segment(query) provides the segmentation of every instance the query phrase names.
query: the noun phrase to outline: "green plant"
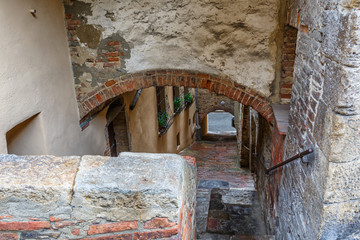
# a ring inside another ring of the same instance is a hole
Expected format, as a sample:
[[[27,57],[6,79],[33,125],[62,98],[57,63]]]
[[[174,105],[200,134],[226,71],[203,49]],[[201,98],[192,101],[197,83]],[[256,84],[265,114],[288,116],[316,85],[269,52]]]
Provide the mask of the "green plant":
[[[186,103],[190,103],[189,104],[193,102],[193,97],[189,91],[187,94],[185,94],[184,98]]]
[[[174,111],[177,112],[179,110],[183,103],[183,99],[180,97],[178,97],[174,99]]]
[[[159,127],[165,127],[167,123],[168,118],[168,114],[165,112],[161,112],[163,113],[158,114],[158,123]]]

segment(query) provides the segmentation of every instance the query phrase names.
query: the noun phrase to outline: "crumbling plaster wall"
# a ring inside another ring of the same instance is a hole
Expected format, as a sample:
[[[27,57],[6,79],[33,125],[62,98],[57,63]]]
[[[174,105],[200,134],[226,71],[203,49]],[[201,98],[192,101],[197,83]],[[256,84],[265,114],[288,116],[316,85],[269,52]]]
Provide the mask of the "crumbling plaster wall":
[[[210,73],[227,75],[236,81],[266,96],[271,96],[271,85],[274,81],[277,49],[276,40],[278,32],[278,24],[279,0],[262,0],[220,1],[196,0],[174,1],[170,0],[152,1],[145,0],[137,1],[104,1],[94,0],[74,1],[66,0],[65,5],[69,35],[69,44],[72,54],[75,76],[75,82],[79,101],[94,89],[105,82],[104,78],[115,78],[122,74],[131,73],[149,69],[168,68],[195,70]],[[119,45],[112,45],[117,41]]]
[[[290,14],[290,22],[292,26],[299,28],[294,74],[294,78],[288,134],[286,138],[285,146],[284,159],[288,158],[299,152],[311,147],[315,149],[315,159],[309,164],[302,164],[300,160],[283,168],[282,183],[279,195],[279,207],[274,210],[278,218],[277,237],[283,239],[358,239],[360,235],[359,229],[360,223],[359,217],[360,195],[360,134],[359,130],[360,122],[360,87],[359,82],[360,60],[359,36],[360,14],[358,1],[342,0],[328,0],[324,1],[306,0],[296,0],[291,3]]]
[[[95,118],[95,123],[84,132],[81,132],[74,88],[68,47],[66,40],[66,31],[64,25],[64,10],[61,1],[33,0],[26,1],[15,0],[13,1],[1,1],[0,6],[0,22],[1,36],[0,40],[1,50],[0,59],[2,63],[0,67],[0,153],[7,153],[6,133],[15,126],[38,113],[43,130],[42,139],[31,139],[27,141],[43,141],[45,145],[43,154],[69,155],[74,154],[102,154],[105,147],[103,136],[103,129],[97,129],[96,126],[99,121],[105,123],[105,118]],[[29,9],[37,9],[35,16],[30,15]]]

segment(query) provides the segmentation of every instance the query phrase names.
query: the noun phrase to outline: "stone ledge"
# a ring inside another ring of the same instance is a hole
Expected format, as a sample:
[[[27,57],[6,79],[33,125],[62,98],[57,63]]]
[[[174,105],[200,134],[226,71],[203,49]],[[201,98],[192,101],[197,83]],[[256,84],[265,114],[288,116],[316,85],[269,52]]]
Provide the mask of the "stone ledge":
[[[47,218],[51,215],[58,214],[63,214],[70,215],[71,211],[70,205],[72,194],[73,185],[78,167],[80,162],[80,157],[32,156],[0,155],[0,215],[14,215],[18,217],[29,217],[34,216]],[[42,211],[39,209],[47,209]]]
[[[68,157],[0,155],[0,239],[10,237],[25,239],[59,239],[77,239],[92,236],[88,239],[110,239],[108,233],[114,233],[117,239],[130,239],[147,235],[151,240],[153,236],[171,237],[180,238],[185,235],[191,240],[194,233],[195,219],[196,185],[196,168],[194,159],[184,158],[178,155],[169,154],[123,153],[118,157],[114,158],[98,156]],[[150,229],[145,229],[145,223],[150,221],[155,222],[160,220],[164,222],[156,224]],[[13,231],[11,235],[7,231]]]

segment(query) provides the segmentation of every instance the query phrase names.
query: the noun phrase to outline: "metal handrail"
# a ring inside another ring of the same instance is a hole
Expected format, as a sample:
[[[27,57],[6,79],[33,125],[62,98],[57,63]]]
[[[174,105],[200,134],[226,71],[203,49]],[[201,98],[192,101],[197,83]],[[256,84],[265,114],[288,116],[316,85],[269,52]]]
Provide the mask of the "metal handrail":
[[[310,148],[309,149],[299,153],[288,159],[283,162],[276,165],[268,169],[265,170],[266,174],[267,174],[271,171],[278,168],[295,160],[309,154],[313,152],[313,150],[314,149]]]

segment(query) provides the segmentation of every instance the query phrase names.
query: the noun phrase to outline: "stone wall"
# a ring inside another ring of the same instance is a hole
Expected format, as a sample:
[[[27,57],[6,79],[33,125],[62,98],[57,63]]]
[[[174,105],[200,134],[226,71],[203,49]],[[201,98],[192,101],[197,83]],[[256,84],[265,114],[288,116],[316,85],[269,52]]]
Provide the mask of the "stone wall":
[[[360,163],[360,136],[359,132],[360,118],[359,65],[359,19],[358,2],[345,0],[317,1],[310,0],[302,1],[295,0],[290,9],[290,25],[299,28],[294,73],[294,77],[288,133],[285,142],[284,160],[285,159],[311,147],[315,150],[315,157],[308,165],[297,161],[283,168],[281,185],[278,202],[278,225],[276,233],[279,239],[357,239],[360,235],[359,229],[360,221],[359,207],[360,203],[359,167]]]
[[[223,110],[230,113],[234,116],[234,101],[225,96],[218,95],[214,93],[209,92],[207,89],[198,89],[198,102],[199,106],[198,110],[199,114],[199,123],[201,124],[206,115],[211,112],[218,110]]]
[[[297,28],[287,25],[286,24],[284,34],[284,42],[282,52],[282,66],[280,89],[280,101],[282,104],[286,104],[290,102],[292,89],[294,66],[296,54]]]
[[[210,1],[199,1],[195,0],[177,1],[166,0],[156,1],[118,1],[106,2],[98,0],[64,0],[69,46],[73,65],[75,85],[78,101],[82,102],[94,89],[108,80],[116,78],[122,75],[152,69],[179,69],[194,70],[214,74],[225,74],[237,82],[266,96],[272,95],[270,89],[275,79],[275,71],[277,48],[279,1],[274,0]]]
[[[194,239],[195,229],[196,172],[195,159],[168,154],[164,155],[123,153],[119,157],[115,158],[95,156],[71,157],[37,156],[28,156],[20,157],[13,155],[0,155],[0,239],[100,239],[152,239],[165,238]]]

